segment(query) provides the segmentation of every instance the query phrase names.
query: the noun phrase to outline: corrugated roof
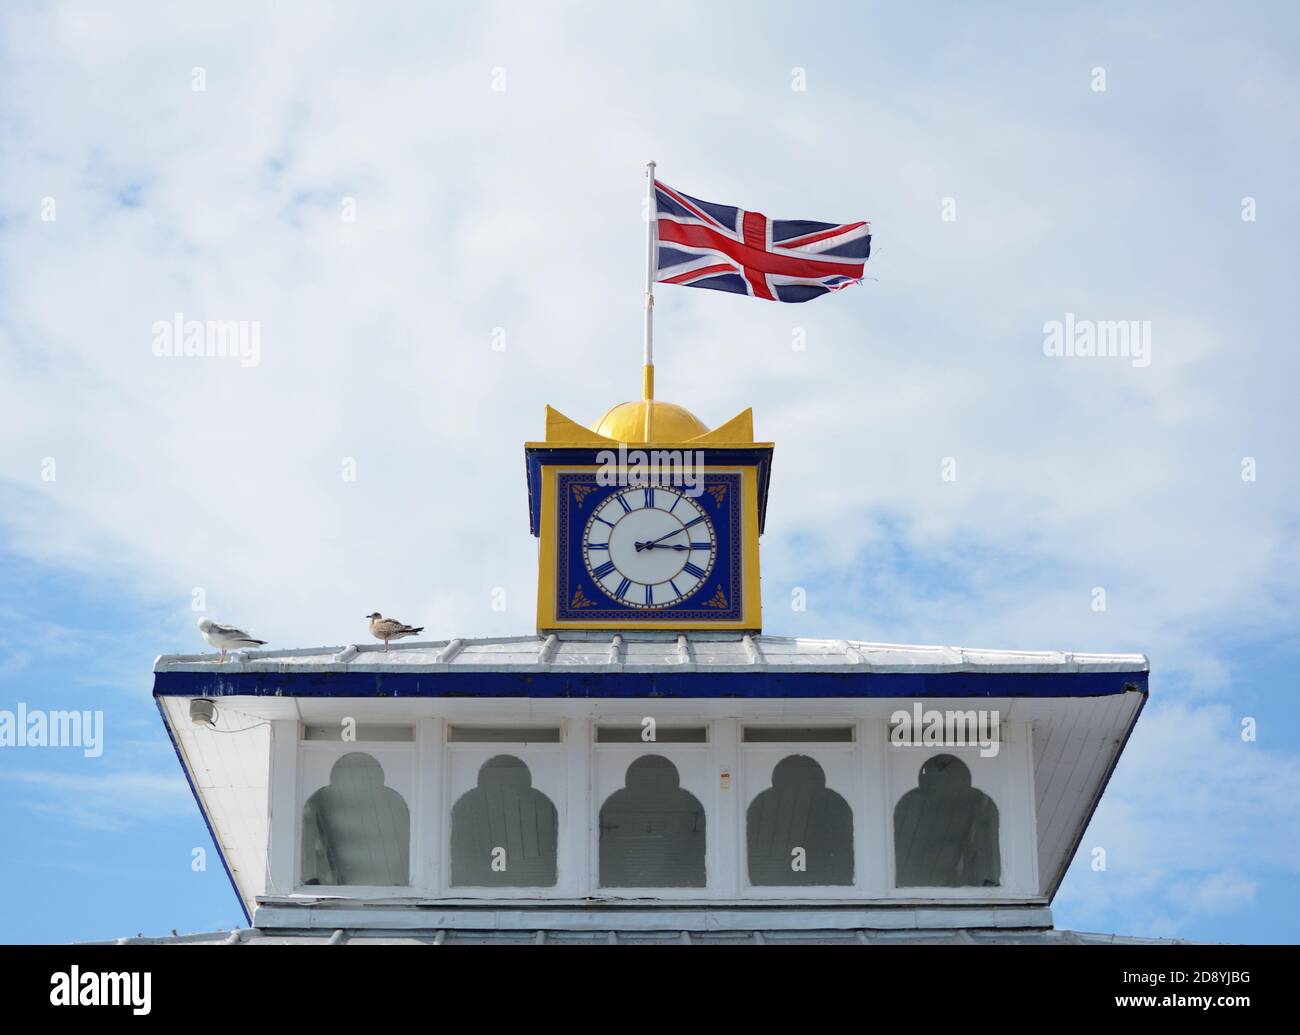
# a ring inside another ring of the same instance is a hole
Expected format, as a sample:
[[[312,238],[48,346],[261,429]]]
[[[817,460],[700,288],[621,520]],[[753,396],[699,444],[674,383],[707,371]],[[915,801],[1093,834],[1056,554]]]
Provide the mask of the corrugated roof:
[[[288,650],[236,652],[220,667],[217,653],[160,656],[153,667],[156,673],[225,671],[233,675],[243,672],[431,672],[475,669],[550,672],[559,670],[644,672],[681,671],[741,671],[758,667],[771,671],[940,674],[953,672],[1006,673],[1146,673],[1149,666],[1145,655],[983,649],[736,634],[627,632],[618,634],[588,633],[479,638],[458,638],[393,645],[386,653],[379,644],[356,644]]]
[[[464,945],[590,944],[613,945],[672,944],[713,945],[851,944],[872,945],[973,945],[1014,944],[1047,946],[1060,945],[1125,945],[1194,944],[1183,940],[1136,937],[1046,929],[998,929],[992,928],[921,930],[812,929],[806,930],[702,931],[666,930],[659,931],[471,930],[437,929],[407,930],[263,931],[255,928],[157,937],[130,937],[103,944],[234,945]]]

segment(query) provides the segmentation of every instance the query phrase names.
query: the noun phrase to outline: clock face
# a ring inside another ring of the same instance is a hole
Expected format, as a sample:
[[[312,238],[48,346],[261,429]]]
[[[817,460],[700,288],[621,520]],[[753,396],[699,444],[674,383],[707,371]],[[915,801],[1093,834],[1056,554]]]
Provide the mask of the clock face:
[[[718,553],[716,531],[709,515],[694,499],[674,487],[630,487],[610,495],[589,518],[582,535],[582,547],[586,568],[596,586],[620,605],[640,609],[668,608],[690,596],[711,573]]]

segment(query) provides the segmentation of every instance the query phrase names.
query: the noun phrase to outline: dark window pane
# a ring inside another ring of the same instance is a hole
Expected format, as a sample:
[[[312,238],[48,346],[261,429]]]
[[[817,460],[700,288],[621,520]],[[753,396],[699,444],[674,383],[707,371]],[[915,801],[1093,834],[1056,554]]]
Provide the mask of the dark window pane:
[[[409,809],[398,791],[385,786],[383,768],[373,756],[360,752],[343,755],[332,767],[329,785],[316,791],[305,804],[303,815],[302,868],[304,885],[402,886],[409,884]]]
[[[646,755],[634,761],[628,769],[624,788],[609,796],[599,812],[600,885],[604,887],[705,887],[705,813],[700,801],[680,786],[679,773],[671,761],[659,755]]]
[[[559,743],[561,739],[559,727],[532,727],[462,726],[454,725],[449,727],[448,740],[452,742],[503,743]]]
[[[745,727],[743,734],[743,741],[749,743],[843,742],[853,742],[853,728],[849,725],[835,727]]]
[[[997,806],[988,795],[972,787],[969,768],[955,756],[943,754],[930,758],[920,769],[918,786],[904,794],[894,810],[896,887],[965,887],[998,886],[1000,882],[999,818]]]
[[[643,741],[643,726],[598,726],[596,739],[598,743],[707,743],[707,727],[656,727],[654,741]]]
[[[506,754],[489,759],[479,770],[477,786],[460,797],[453,807],[451,833],[451,885],[465,887],[550,887],[556,884],[557,860],[557,809],[546,795],[532,786],[531,772],[522,760]]]
[[[773,770],[771,787],[758,794],[747,810],[746,825],[750,885],[761,886],[833,886],[854,884],[853,827],[852,809],[841,795],[826,787],[825,772],[812,757],[796,754],[781,760]]]

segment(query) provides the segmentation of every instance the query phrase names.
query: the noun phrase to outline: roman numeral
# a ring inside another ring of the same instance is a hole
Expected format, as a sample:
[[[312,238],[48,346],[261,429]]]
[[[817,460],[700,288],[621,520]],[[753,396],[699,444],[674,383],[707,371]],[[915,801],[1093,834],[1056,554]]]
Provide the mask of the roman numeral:
[[[693,550],[703,550],[710,551],[713,545],[709,542],[691,542],[689,547]]]
[[[631,580],[625,577],[615,591],[615,597],[622,600],[631,584]]]
[[[630,513],[631,509],[632,509],[625,498],[625,494],[619,494],[616,498],[620,505],[621,505],[625,512]]]
[[[588,551],[601,550],[609,550],[609,542],[603,543],[589,543],[587,547]]]
[[[602,579],[607,575],[615,570],[615,564],[611,561],[607,561],[592,571],[597,579]]]
[[[692,563],[688,562],[684,567],[685,572],[701,580],[705,575],[705,571]]]
[[[685,524],[683,528],[690,528],[699,523],[705,520],[705,516],[701,515],[690,521]]]
[[[654,508],[654,488],[645,488],[644,492],[645,494],[645,501],[644,506],[648,508]]]
[[[645,588],[645,602],[648,606],[653,604],[653,589],[652,585],[647,584]]]

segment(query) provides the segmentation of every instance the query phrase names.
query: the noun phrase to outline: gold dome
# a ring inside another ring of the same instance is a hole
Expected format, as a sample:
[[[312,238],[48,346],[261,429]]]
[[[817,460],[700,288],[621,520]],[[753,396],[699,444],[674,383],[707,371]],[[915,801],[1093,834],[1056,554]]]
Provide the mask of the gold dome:
[[[632,443],[644,443],[648,441],[672,443],[685,442],[708,433],[708,427],[684,407],[658,400],[641,400],[621,403],[608,410],[590,429],[596,433],[619,442]],[[646,434],[646,406],[650,406],[650,440]]]

